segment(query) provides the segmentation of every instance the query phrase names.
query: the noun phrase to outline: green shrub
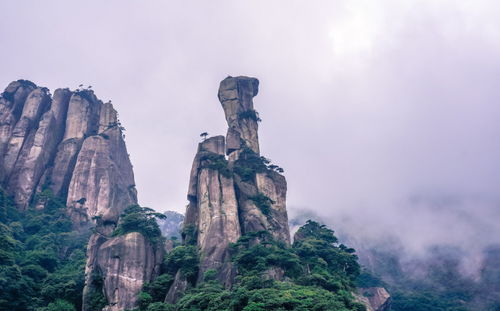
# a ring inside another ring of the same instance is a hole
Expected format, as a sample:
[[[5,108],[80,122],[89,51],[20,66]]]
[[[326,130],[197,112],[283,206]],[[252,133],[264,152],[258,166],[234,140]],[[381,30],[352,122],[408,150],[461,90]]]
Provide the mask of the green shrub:
[[[50,303],[47,307],[42,309],[44,311],[76,311],[76,309],[74,305],[69,302],[65,300],[58,299],[54,302]]]
[[[153,302],[158,302],[164,300],[165,296],[174,280],[174,276],[170,274],[163,274],[159,276],[154,280],[150,283],[146,283],[143,287],[143,291],[150,295]]]
[[[167,303],[157,302],[151,304],[147,307],[146,311],[176,311],[175,306]]]
[[[132,205],[126,208],[120,218],[119,224],[118,225],[113,233],[114,236],[124,235],[131,232],[139,232],[150,241],[155,244],[161,241],[162,239],[161,231],[155,219],[156,218],[164,219],[165,215],[156,212],[150,208],[140,206],[136,204],[137,205]]]
[[[95,96],[93,90],[87,89],[78,89],[80,90],[75,90],[74,95],[76,95],[90,102],[94,101]]]
[[[232,259],[243,276],[261,274],[270,268],[275,267],[282,268],[288,276],[296,275],[300,270],[300,263],[299,259],[290,248],[280,241],[275,241],[267,231],[261,231],[244,235],[239,239],[237,243],[231,245],[232,253]]]
[[[198,232],[197,234],[197,229],[194,225],[190,224],[187,224],[183,226],[182,232],[181,234],[185,245],[196,245],[197,243],[197,238]]]
[[[238,118],[239,120],[248,119],[258,122],[260,122],[262,121],[260,117],[259,118],[259,114],[256,110],[252,109],[250,110],[248,110],[238,113]]]
[[[206,270],[203,276],[203,280],[206,281],[212,281],[216,279],[217,274],[217,270],[213,269],[210,269]]]
[[[296,254],[300,257],[303,264],[307,270],[306,276],[300,279],[301,284],[321,285],[325,285],[325,288],[337,287],[337,282],[344,290],[351,290],[355,287],[354,283],[360,272],[360,267],[353,249],[349,248],[342,244],[339,245],[333,231],[329,229],[325,226],[313,221],[309,221],[296,232],[293,248]],[[313,278],[311,274],[318,274]],[[323,283],[322,278],[325,280]]]
[[[265,195],[261,193],[258,193],[257,195],[249,197],[249,199],[255,203],[255,204],[259,209],[265,216],[271,216],[272,210],[272,204],[276,203],[271,199]]]
[[[266,159],[260,156],[248,147],[244,147],[241,152],[239,158],[234,165],[234,172],[242,178],[242,180],[247,182],[253,180],[256,173],[260,173],[267,172],[268,168],[266,164]]]
[[[138,296],[138,300],[139,310],[145,310],[149,307],[147,306],[153,302],[153,299],[151,295],[145,292],[140,292]]]
[[[164,265],[168,270],[166,272],[173,276],[177,271],[181,271],[181,272],[186,279],[192,283],[194,283],[196,279],[198,272],[198,266],[199,260],[198,255],[197,246],[193,245],[185,245],[183,246],[179,246],[173,249],[166,257]]]
[[[226,156],[210,152],[206,152],[200,159],[201,165],[202,163],[201,168],[207,168],[219,171],[220,174],[227,178],[228,178],[232,177],[232,173],[230,169],[229,171],[228,164],[228,162],[225,157]]]
[[[108,303],[103,291],[104,281],[101,274],[93,270],[93,274],[91,275],[88,294],[86,296],[86,304],[90,310],[100,310],[105,307]]]
[[[385,285],[380,278],[371,273],[365,269],[363,269],[358,277],[356,281],[356,286],[361,288],[374,287],[384,287]]]

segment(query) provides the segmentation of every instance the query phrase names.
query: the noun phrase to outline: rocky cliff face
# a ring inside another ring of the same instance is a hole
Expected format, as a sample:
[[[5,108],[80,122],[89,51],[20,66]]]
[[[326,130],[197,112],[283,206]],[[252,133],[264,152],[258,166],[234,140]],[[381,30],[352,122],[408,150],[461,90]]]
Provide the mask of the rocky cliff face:
[[[229,77],[220,82],[218,97],[222,105],[228,125],[227,140],[227,151],[228,155],[239,150],[245,145],[259,155],[258,128],[258,115],[253,107],[253,97],[257,95],[259,82],[256,78],[240,77]]]
[[[202,258],[200,264],[200,270],[199,277],[201,278],[207,269],[216,269],[219,273],[218,277],[225,285],[230,284],[234,271],[230,259],[228,245],[236,242],[241,235],[241,230],[238,215],[238,207],[233,178],[223,167],[227,165],[224,155],[224,136],[215,136],[200,143],[193,165],[188,196],[189,204],[186,214],[185,226],[192,226],[197,232],[197,241]],[[220,162],[222,169],[215,166]]]
[[[103,289],[108,303],[106,310],[122,310],[136,306],[136,299],[143,283],[151,280],[158,272],[158,266],[162,256],[162,249],[156,249],[138,232],[119,237],[111,237],[120,215],[128,205],[137,203],[134,177],[117,114],[111,103],[102,103],[90,89],[71,91],[67,89],[57,89],[52,97],[47,88],[39,87],[30,81],[20,80],[9,84],[0,98],[0,186],[12,195],[19,209],[24,210],[31,204],[43,209],[44,204],[36,194],[50,189],[55,196],[65,199],[75,229],[84,232],[96,225],[96,232],[90,239],[87,252],[88,257],[86,269],[86,294],[95,289],[92,277],[100,274],[104,283]],[[84,295],[84,310],[89,310],[88,295]]]
[[[9,84],[0,99],[0,181],[2,186],[14,196],[15,203],[23,210],[33,203],[43,206],[43,202],[36,202],[36,193],[49,189],[57,196],[64,198],[70,208],[75,227],[80,229],[90,226],[92,217],[101,216],[110,223],[116,223],[120,213],[128,204],[137,202],[131,163],[129,160],[116,112],[110,103],[103,104],[90,89],[71,91],[67,89],[57,89],[52,97],[47,88],[39,87],[30,81],[20,80]]]
[[[267,230],[277,239],[289,244],[290,240],[286,207],[286,180],[267,159],[261,157],[258,138],[258,123],[260,119],[253,106],[253,97],[257,95],[259,82],[256,78],[242,77],[228,77],[221,82],[218,94],[228,125],[227,135],[211,137],[200,143],[192,166],[188,191],[189,204],[187,208],[184,229],[195,233],[196,242],[200,251],[201,260],[198,280],[202,279],[203,274],[209,269],[216,269],[218,280],[228,287],[231,286],[236,272],[230,260],[229,244],[236,242],[241,235],[246,233]],[[167,301],[173,302],[180,291],[185,290],[185,281],[178,275],[167,297]]]
[[[88,244],[87,255],[87,262],[85,270],[85,286],[83,294],[83,311],[95,311],[92,303],[96,295],[103,294],[106,300],[106,305],[102,311],[119,311],[137,308],[138,297],[144,283],[151,281],[159,275],[164,253],[163,245],[153,244],[139,232],[132,232],[122,236],[111,237],[99,232],[100,226],[97,226],[97,232],[91,236]]]
[[[219,98],[223,107],[228,125],[226,152],[228,159],[228,167],[234,171],[234,187],[237,194],[238,206],[242,234],[263,230],[267,230],[277,239],[290,244],[290,237],[286,207],[286,195],[287,187],[285,177],[275,170],[276,166],[270,164],[268,160],[260,156],[260,152],[257,129],[260,118],[253,106],[253,97],[257,95],[259,82],[256,78],[240,77],[228,77],[221,82],[219,90]]]
[[[163,253],[154,246],[141,234],[137,232],[133,232],[126,235],[117,237],[107,241],[100,246],[97,258],[97,267],[104,277],[103,289],[106,295],[108,306],[102,309],[106,311],[115,311],[128,310],[137,307],[137,302],[138,294],[141,290],[144,283],[152,281],[157,276],[159,272],[160,265],[163,259]]]

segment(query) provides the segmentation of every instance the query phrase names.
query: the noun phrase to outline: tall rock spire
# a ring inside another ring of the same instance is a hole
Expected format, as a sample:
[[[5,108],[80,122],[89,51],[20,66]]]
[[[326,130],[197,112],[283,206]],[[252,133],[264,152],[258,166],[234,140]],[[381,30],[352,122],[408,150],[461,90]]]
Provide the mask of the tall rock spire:
[[[229,254],[229,243],[235,243],[241,235],[241,230],[238,215],[238,207],[233,177],[227,166],[227,161],[224,156],[225,149],[224,136],[216,136],[207,139],[199,144],[197,153],[193,162],[188,193],[189,204],[186,211],[185,228],[190,225],[197,231],[197,244],[200,251],[203,255],[200,264],[199,279],[207,269],[218,269],[218,279],[227,285],[231,284],[234,273]]]
[[[256,78],[242,77],[228,77],[220,83],[218,96],[224,111],[228,125],[227,136],[215,136],[207,139],[200,143],[193,162],[188,190],[188,204],[184,226],[184,239],[190,242],[194,238],[200,252],[200,265],[198,282],[202,280],[204,273],[209,269],[216,269],[218,278],[227,288],[232,286],[236,272],[231,262],[229,250],[230,243],[236,242],[240,236],[247,233],[265,230],[270,232],[276,239],[289,244],[290,240],[286,207],[286,180],[265,158],[261,157],[258,138],[258,123],[260,119],[253,105],[253,97],[257,95],[259,82]],[[167,302],[175,302],[186,287],[186,279],[178,272],[166,298]],[[196,233],[186,237],[186,232]]]
[[[286,196],[287,186],[285,177],[273,169],[269,168],[266,163],[267,159],[259,156],[258,124],[261,120],[253,105],[253,97],[257,95],[259,82],[256,78],[240,77],[228,77],[220,83],[219,93],[219,99],[223,107],[228,126],[226,151],[230,165],[234,171],[235,190],[238,194],[238,208],[242,231],[244,233],[268,230],[276,239],[281,240],[289,244],[290,240],[286,207]]]
[[[255,78],[243,77],[229,77],[221,81],[218,94],[218,98],[222,105],[228,125],[227,140],[227,154],[229,155],[240,149],[245,145],[259,155],[258,126],[259,117],[253,106],[253,97],[258,94],[259,81]]]

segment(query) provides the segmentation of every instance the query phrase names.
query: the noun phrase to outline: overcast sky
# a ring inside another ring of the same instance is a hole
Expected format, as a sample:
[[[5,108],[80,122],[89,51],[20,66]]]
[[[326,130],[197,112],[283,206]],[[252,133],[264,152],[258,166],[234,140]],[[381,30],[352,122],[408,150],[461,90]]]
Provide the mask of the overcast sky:
[[[289,1],[0,1],[0,85],[4,87],[11,81],[22,78],[50,88],[91,85],[102,101],[112,100],[126,129],[126,141],[133,165],[141,204],[160,210],[184,211],[189,173],[200,133],[225,134],[227,125],[217,97],[218,83],[228,75],[249,75],[260,79],[260,91],[254,102],[263,120],[259,131],[262,154],[284,168],[289,185],[288,206],[292,216],[303,210],[311,210],[336,228],[353,231],[360,237],[373,237],[385,232],[396,234],[414,251],[434,243],[446,242],[476,246],[500,241],[500,1],[400,1]]]

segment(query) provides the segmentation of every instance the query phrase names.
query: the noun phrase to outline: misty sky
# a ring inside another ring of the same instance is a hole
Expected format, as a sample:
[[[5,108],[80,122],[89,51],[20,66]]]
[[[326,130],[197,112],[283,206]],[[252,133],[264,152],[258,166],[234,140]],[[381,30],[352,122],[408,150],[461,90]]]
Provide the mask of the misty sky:
[[[260,79],[260,93],[253,101],[263,120],[259,131],[262,154],[284,168],[289,185],[288,204],[291,215],[310,209],[335,228],[356,232],[358,237],[379,237],[388,232],[400,237],[412,251],[431,244],[444,242],[475,247],[500,240],[500,1],[390,1],[53,1],[0,1],[0,85],[22,78],[50,88],[91,85],[102,101],[112,100],[126,129],[126,141],[133,165],[141,204],[160,210],[184,211],[189,173],[200,133],[225,134],[227,126],[217,96],[218,83],[228,75],[249,75]]]

